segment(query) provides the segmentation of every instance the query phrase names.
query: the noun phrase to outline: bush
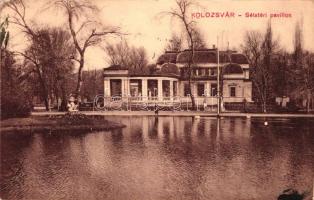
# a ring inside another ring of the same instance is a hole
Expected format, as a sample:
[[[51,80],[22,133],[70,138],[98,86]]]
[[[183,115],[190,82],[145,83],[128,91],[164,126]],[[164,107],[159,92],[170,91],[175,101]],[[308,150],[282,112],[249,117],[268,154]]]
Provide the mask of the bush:
[[[2,96],[1,99],[1,119],[11,118],[20,117],[25,117],[29,116],[32,109],[32,105],[29,103],[24,101],[24,99],[22,98],[11,96]]]

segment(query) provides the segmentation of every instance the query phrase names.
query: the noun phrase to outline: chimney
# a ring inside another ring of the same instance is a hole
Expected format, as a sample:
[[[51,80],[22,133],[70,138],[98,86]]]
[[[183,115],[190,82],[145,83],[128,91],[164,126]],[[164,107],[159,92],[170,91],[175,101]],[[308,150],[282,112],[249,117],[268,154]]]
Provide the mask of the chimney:
[[[213,45],[213,49],[216,49],[216,47],[214,43]]]

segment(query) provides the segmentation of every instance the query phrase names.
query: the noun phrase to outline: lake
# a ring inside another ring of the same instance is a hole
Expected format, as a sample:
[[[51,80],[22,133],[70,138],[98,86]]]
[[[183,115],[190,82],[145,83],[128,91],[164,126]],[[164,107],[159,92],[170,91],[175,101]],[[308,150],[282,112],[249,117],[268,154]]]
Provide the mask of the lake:
[[[204,118],[196,119],[188,117],[104,117],[108,119],[126,124],[126,128],[117,130],[85,133],[74,132],[70,133],[43,133],[1,134],[1,189],[0,198],[5,199],[25,199],[29,200],[50,199],[145,199],[159,200],[172,199],[214,199],[218,200],[253,199],[276,199],[283,190],[290,188],[296,189],[300,192],[308,191],[312,195],[314,171],[314,119],[284,119],[280,118],[268,119],[268,126],[264,125],[264,118]]]

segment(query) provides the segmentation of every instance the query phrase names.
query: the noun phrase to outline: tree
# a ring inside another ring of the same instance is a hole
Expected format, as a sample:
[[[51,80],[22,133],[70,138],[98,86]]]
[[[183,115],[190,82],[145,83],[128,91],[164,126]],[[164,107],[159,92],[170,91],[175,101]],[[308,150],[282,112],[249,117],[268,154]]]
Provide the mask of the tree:
[[[166,51],[181,51],[183,48],[183,42],[182,38],[177,35],[173,33],[171,38],[166,45],[165,50]]]
[[[19,78],[20,71],[16,67],[16,62],[14,56],[12,52],[7,50],[9,39],[9,31],[7,30],[9,25],[8,16],[2,23],[0,20],[0,66],[1,76],[0,81],[1,89],[0,110],[1,110],[0,114],[1,119],[3,118],[16,117],[24,117],[30,114],[31,108],[31,103],[27,94],[27,90],[25,90],[20,83]],[[0,7],[0,11],[3,9]]]
[[[267,29],[263,39],[263,37],[261,33],[254,31],[246,32],[244,44],[242,47],[243,52],[247,57],[251,66],[250,71],[252,79],[254,91],[256,91],[255,95],[262,107],[263,112],[267,112],[267,105],[270,101],[273,96],[272,90],[273,88],[273,58],[274,54],[278,48],[278,43],[272,39],[272,32],[271,23],[269,22],[267,26]]]
[[[83,78],[82,76],[83,82],[81,92],[83,98],[85,98],[89,101],[93,101],[96,95],[103,93],[104,89],[103,78],[103,71],[102,69],[98,70],[94,69],[95,70],[91,70],[85,71],[83,73]]]
[[[207,47],[204,37],[201,32],[198,28],[194,28],[192,33],[194,40],[194,48],[197,49],[202,49],[207,48]]]
[[[303,36],[301,24],[297,21],[295,28],[294,42],[293,65],[294,72],[292,75],[293,80],[295,80],[295,82],[292,95],[293,94],[294,98],[298,98],[306,101],[306,108],[307,112],[310,112],[310,107],[314,90],[314,65],[313,67],[314,59],[313,61],[314,55],[310,53],[303,50]]]
[[[11,20],[9,22],[18,26],[29,40],[35,44],[39,42],[41,38],[36,34],[36,32],[33,27],[30,26],[26,20],[26,8],[23,0],[13,0],[6,2],[4,5],[10,9],[13,13],[13,15],[9,17]],[[20,55],[25,56],[23,57],[33,63],[36,67],[35,71],[38,75],[42,90],[42,94],[44,101],[46,109],[47,110],[49,110],[48,93],[47,87],[45,82],[43,78],[42,71],[40,70],[41,66],[41,62],[40,64],[35,58],[31,56],[33,54],[27,54],[19,52]]]
[[[31,97],[28,90],[24,86],[21,82],[19,77],[23,73],[19,70],[19,66],[16,63],[13,52],[11,52],[6,49],[2,48],[1,51],[2,53],[0,59],[1,73],[1,77],[0,81],[1,83],[1,100],[0,98],[1,119],[13,117],[24,117],[29,115],[32,107],[31,102]]]
[[[195,109],[195,101],[194,96],[192,92],[192,83],[193,77],[192,69],[194,65],[195,44],[195,32],[196,28],[195,26],[195,22],[191,20],[189,16],[190,16],[189,11],[193,5],[193,3],[189,0],[176,0],[176,8],[173,8],[169,11],[161,13],[161,14],[165,14],[177,19],[180,21],[184,28],[184,30],[187,36],[187,42],[191,51],[191,53],[189,56],[187,66],[188,87],[188,91],[191,95],[192,108]]]
[[[69,75],[73,69],[73,63],[70,58],[74,52],[74,48],[70,40],[69,34],[65,31],[59,28],[52,29],[42,29],[35,32],[37,36],[35,41],[33,40],[31,44],[23,55],[26,59],[25,66],[25,70],[29,72],[23,76],[34,81],[33,85],[39,84],[40,88],[39,94],[44,101],[47,111],[50,107],[49,102],[54,99],[58,100],[60,98],[62,99],[61,104],[62,110],[65,110],[66,105],[67,101],[67,96],[66,85]],[[35,76],[31,77],[32,73],[35,73]]]
[[[121,42],[116,44],[107,44],[103,49],[106,53],[108,57],[108,60],[111,65],[117,65],[128,68],[131,74],[149,74],[150,72],[150,68],[146,66],[148,66],[148,57],[146,51],[143,47],[135,47],[129,46],[129,44],[125,40]]]
[[[68,26],[77,54],[77,58],[73,58],[79,63],[78,72],[77,83],[75,92],[77,96],[80,96],[80,92],[82,83],[82,71],[84,67],[85,63],[85,53],[88,48],[99,44],[105,36],[110,35],[120,35],[119,28],[117,27],[105,27],[101,26],[101,24],[84,17],[86,13],[91,12],[94,14],[98,11],[98,8],[89,1],[87,0],[56,0],[55,5],[62,8],[67,16]],[[102,27],[100,32],[96,27]]]

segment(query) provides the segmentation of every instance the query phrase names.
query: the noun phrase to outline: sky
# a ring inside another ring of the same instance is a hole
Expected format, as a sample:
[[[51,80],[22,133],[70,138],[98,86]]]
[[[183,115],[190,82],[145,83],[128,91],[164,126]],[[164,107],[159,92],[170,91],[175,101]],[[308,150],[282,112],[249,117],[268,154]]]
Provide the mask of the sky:
[[[302,22],[304,42],[304,48],[308,50],[314,51],[314,0],[198,0],[194,6],[189,11],[189,15],[196,23],[204,37],[205,41],[210,49],[213,45],[217,45],[217,37],[219,49],[227,49],[228,45],[230,49],[240,49],[240,45],[243,43],[245,31],[254,30],[265,32],[267,24],[271,14],[281,14],[289,17],[275,17],[271,18],[272,25],[275,39],[279,41],[280,45],[288,51],[293,51],[293,38],[295,25],[298,20]],[[161,13],[176,7],[174,0],[91,0],[101,10],[96,17],[103,25],[119,26],[130,44],[137,47],[143,46],[147,51],[150,63],[155,63],[159,55],[163,53],[166,44],[171,37],[173,32],[181,36],[183,29],[179,21]],[[27,20],[32,23],[42,26],[61,26],[66,27],[66,19],[60,11],[54,9],[42,10],[50,4],[42,0],[26,0],[26,10]],[[105,53],[100,47],[90,47],[86,53],[86,70],[97,69],[108,67],[109,63]],[[22,49],[26,47],[27,42],[20,31],[12,25],[10,31],[12,36],[10,47],[12,49]],[[223,14],[236,15],[233,17],[211,17],[213,12]],[[120,42],[121,38],[108,37],[104,39],[109,43]],[[246,13],[255,13],[255,17],[246,17]],[[266,14],[266,17],[257,17],[258,13]],[[1,18],[8,13],[2,12]],[[196,18],[201,15],[208,17]]]

